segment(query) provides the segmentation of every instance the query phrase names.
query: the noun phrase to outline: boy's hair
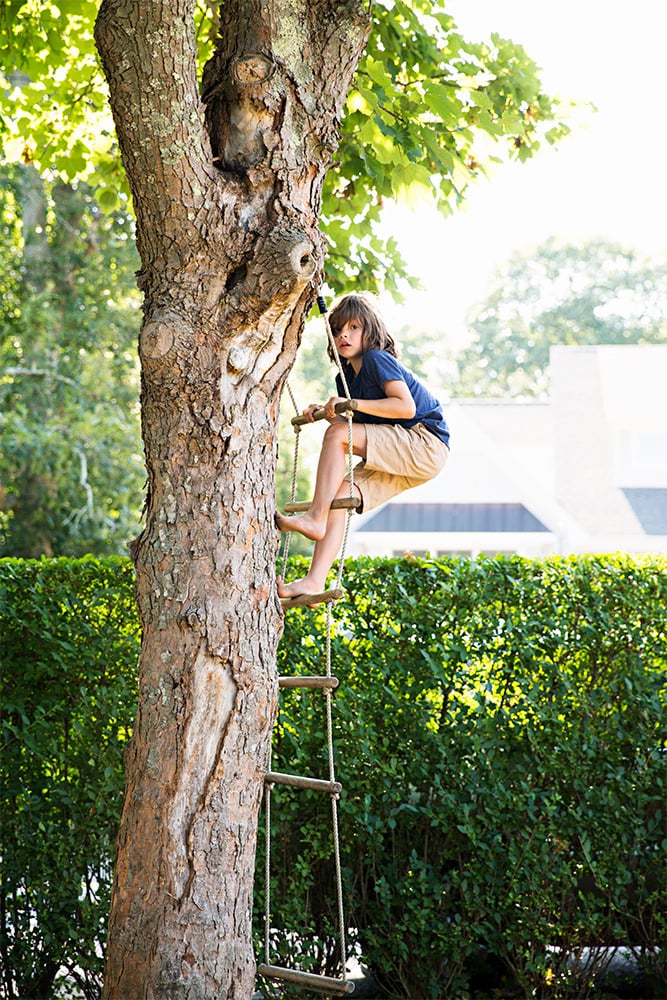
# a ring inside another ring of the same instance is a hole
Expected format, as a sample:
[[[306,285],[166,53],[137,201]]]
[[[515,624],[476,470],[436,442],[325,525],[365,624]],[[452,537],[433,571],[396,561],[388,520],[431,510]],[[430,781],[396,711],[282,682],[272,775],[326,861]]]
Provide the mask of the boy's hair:
[[[342,297],[329,313],[329,322],[334,335],[350,320],[357,319],[363,324],[363,338],[362,342],[364,351],[375,349],[383,350],[397,358],[397,346],[375,304],[367,295],[351,293]],[[328,355],[332,361],[336,360],[332,346],[328,344]]]

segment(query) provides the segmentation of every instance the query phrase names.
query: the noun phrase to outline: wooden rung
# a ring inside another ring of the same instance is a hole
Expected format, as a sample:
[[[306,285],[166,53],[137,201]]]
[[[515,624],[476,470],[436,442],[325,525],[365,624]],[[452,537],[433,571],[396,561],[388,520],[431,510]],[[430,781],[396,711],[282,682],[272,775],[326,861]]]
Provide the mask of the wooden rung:
[[[338,678],[331,676],[279,676],[279,688],[336,688],[339,683]]]
[[[331,509],[357,509],[361,504],[361,499],[354,497],[344,497],[335,499],[331,502]],[[311,505],[311,501],[295,501],[284,504],[284,511],[287,513],[303,512],[309,510]]]
[[[275,784],[284,785],[297,788],[326,792],[332,795],[339,796],[342,790],[342,786],[339,782],[274,772],[267,772],[264,778],[265,784]]]
[[[332,589],[320,593],[299,595],[294,597],[281,597],[280,601],[283,608],[306,607],[324,603],[331,603],[340,599],[345,592],[341,589]]]
[[[344,415],[349,410],[356,411],[358,407],[358,401],[354,399],[342,401],[334,406],[337,414]],[[292,418],[291,422],[293,426],[300,426],[313,422],[303,415]],[[323,407],[315,410],[313,414],[313,420],[318,421],[325,418],[325,410]]]
[[[354,983],[348,980],[341,980],[329,977],[262,963],[257,968],[257,973],[265,978],[282,980],[288,982],[305,985],[315,990],[328,993],[347,994],[354,992],[355,987]]]

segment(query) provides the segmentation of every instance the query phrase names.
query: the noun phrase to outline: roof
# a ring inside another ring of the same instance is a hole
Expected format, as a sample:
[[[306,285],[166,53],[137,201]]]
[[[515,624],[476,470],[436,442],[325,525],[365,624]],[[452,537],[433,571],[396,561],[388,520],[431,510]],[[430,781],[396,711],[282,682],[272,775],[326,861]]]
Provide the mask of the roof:
[[[358,532],[427,532],[431,533],[454,532],[549,532],[548,528],[521,503],[398,503],[392,502],[383,507],[358,528]]]
[[[667,488],[631,488],[625,487],[622,491],[631,506],[645,533],[651,535],[667,535]]]

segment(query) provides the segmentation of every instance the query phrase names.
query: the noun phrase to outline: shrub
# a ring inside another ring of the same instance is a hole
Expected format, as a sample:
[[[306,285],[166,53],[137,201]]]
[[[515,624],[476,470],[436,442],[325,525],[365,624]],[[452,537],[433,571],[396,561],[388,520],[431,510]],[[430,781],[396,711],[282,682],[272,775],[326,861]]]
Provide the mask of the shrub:
[[[475,988],[477,966],[490,960],[524,996],[584,995],[566,961],[586,947],[628,943],[664,978],[664,957],[654,952],[665,933],[665,840],[664,672],[667,659],[667,579],[664,559],[599,558],[505,559],[469,561],[357,560],[346,570],[347,599],[338,606],[333,659],[341,684],[336,696],[338,775],[344,786],[341,819],[348,916],[363,954],[387,997],[464,996]],[[309,831],[315,820],[309,800],[276,823],[281,862],[272,898],[298,901],[298,931],[307,925],[321,943],[336,914],[331,866],[324,874],[322,837],[290,838],[289,828]],[[274,769],[316,773],[324,768],[322,723],[312,693],[284,692],[276,735]],[[324,614],[292,612],[287,618],[280,671],[320,672]],[[296,889],[309,885],[307,909]]]
[[[0,603],[2,610],[2,878],[0,886],[0,951],[3,967],[0,996],[30,998],[52,997],[59,979],[66,976],[87,999],[99,997],[102,974],[102,945],[110,896],[112,848],[116,832],[123,788],[122,749],[134,720],[136,692],[135,667],[138,651],[138,627],[133,601],[133,571],[128,559],[116,558],[36,561],[0,560]]]
[[[667,561],[609,556],[543,560],[349,560],[345,574],[347,597],[334,609],[333,670],[341,680],[334,707],[337,776],[345,788],[339,809],[346,911],[353,941],[387,997],[489,996],[490,984],[506,995],[584,997],[596,984],[577,980],[570,960],[615,943],[634,948],[658,989],[665,984],[665,751],[664,675],[667,658]],[[0,560],[2,671],[2,880],[0,886],[1,997],[53,997],[63,976],[90,1000],[99,996],[112,852],[122,793],[122,752],[134,720],[139,633],[129,559]],[[290,965],[297,958],[304,967],[332,974],[338,965],[336,905],[328,802],[318,795],[275,788],[273,812],[272,959]],[[321,777],[327,775],[325,715],[319,692],[283,691],[275,734],[273,768]],[[280,673],[321,673],[325,657],[326,611],[290,611],[279,653]],[[258,955],[263,947],[263,883],[258,878],[256,916]],[[263,839],[260,835],[258,872],[263,871]]]

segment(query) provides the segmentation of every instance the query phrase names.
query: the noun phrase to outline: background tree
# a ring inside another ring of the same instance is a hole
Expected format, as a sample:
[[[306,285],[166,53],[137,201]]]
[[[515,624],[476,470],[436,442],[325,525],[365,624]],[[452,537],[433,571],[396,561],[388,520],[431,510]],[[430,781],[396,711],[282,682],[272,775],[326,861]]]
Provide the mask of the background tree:
[[[0,503],[5,519],[0,554],[30,557],[126,551],[124,546],[137,533],[144,473],[140,439],[136,347],[140,301],[133,274],[138,265],[132,220],[127,212],[102,213],[87,186],[44,181],[32,165],[7,166],[0,174],[0,213],[4,229],[0,260],[0,437],[0,476],[3,486]]]
[[[274,589],[276,537],[273,525],[276,423],[280,394],[325,265],[319,223],[324,179],[330,169],[329,238],[342,266],[357,251],[362,264],[347,267],[367,285],[380,280],[385,251],[372,230],[383,193],[422,187],[443,210],[451,209],[478,168],[478,135],[505,140],[515,156],[531,155],[556,114],[523,50],[495,37],[489,46],[466,45],[447,16],[424,0],[368,5],[348,0],[213,4],[216,44],[210,55],[193,0],[102,0],[95,33],[108,83],[118,140],[136,214],[144,311],[139,347],[142,369],[142,423],[148,473],[146,525],[133,548],[143,634],[139,670],[139,713],[127,759],[127,786],[119,839],[105,986],[106,997],[249,997],[254,979],[250,918],[257,819],[277,696],[276,652],[283,622]],[[7,112],[18,153],[46,167],[53,106],[68,95],[68,71],[52,67],[76,45],[71,97],[101,116],[86,6],[69,21],[70,3],[62,0],[38,12],[32,2],[11,4],[31,59],[19,68],[30,78],[7,93]],[[110,185],[110,160],[94,156],[78,131],[80,173]],[[372,41],[353,94],[347,94],[371,30]],[[77,126],[65,122],[56,144],[72,143]],[[37,83],[37,63],[46,52],[46,82]],[[345,114],[344,156],[335,158]],[[200,96],[197,62],[206,57]],[[23,115],[34,123],[29,143]]]
[[[490,295],[474,310],[468,325],[474,336],[470,345],[459,355],[457,395],[488,396],[547,396],[550,346],[556,345],[633,344],[664,343],[667,338],[667,261],[648,261],[635,251],[604,241],[590,241],[582,245],[563,245],[551,239],[531,253],[516,254],[498,274]]]

